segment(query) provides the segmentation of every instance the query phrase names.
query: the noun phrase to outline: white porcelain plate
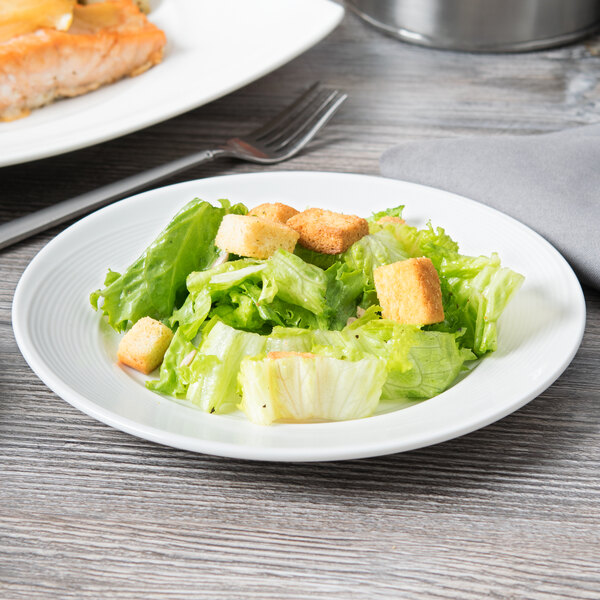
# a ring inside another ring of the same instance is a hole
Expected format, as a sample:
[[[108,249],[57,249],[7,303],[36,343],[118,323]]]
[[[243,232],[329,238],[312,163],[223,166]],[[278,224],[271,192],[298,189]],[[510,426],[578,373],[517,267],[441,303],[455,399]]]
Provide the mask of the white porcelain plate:
[[[470,200],[443,191],[414,184],[372,176],[313,172],[275,172],[218,177],[187,182],[147,192],[111,205],[74,224],[47,245],[28,266],[16,290],[13,307],[13,325],[18,345],[33,370],[54,392],[92,417],[136,436],[183,449],[231,457],[278,461],[312,461],[358,458],[408,450],[440,442],[473,431],[511,413],[541,393],[561,374],[573,357],[581,341],[586,316],[582,290],[570,267],[556,250],[536,233],[508,216]],[[407,222],[420,227],[430,220],[434,226],[441,225],[460,244],[462,253],[478,255],[498,251],[505,265],[526,276],[526,281],[500,319],[498,351],[484,359],[468,376],[441,395],[416,405],[358,420],[337,423],[253,425],[241,414],[211,415],[148,391],[143,385],[144,377],[116,363],[116,350],[119,338],[92,309],[88,300],[89,293],[101,286],[108,267],[120,272],[133,262],[183,204],[196,196],[214,203],[221,197],[252,206],[264,202],[282,201],[300,209],[309,205],[368,216],[371,212],[404,203]]]
[[[128,78],[85,95],[60,101],[35,111],[24,119],[0,124],[0,167],[52,156],[102,142],[160,122],[212,101],[255,80],[289,61],[314,45],[334,29],[344,15],[343,7],[329,0],[155,0],[149,18],[166,32],[168,43],[163,62],[139,77]]]

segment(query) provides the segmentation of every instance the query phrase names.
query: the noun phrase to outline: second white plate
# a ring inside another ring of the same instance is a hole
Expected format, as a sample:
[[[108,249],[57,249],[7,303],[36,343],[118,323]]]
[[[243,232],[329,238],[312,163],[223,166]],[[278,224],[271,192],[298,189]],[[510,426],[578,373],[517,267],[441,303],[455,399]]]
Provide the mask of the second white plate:
[[[150,20],[166,32],[168,43],[163,62],[139,77],[128,78],[85,95],[60,101],[32,112],[29,117],[8,123],[0,123],[0,167],[56,155],[112,139],[171,118],[225,95],[255,80],[299,55],[326,36],[342,19],[345,10],[338,4],[325,0],[154,0]]]
[[[536,233],[506,215],[465,198],[429,187],[371,176],[328,173],[278,172],[229,176],[192,181],[147,192],[102,209],[68,228],[40,252],[24,273],[14,296],[13,324],[18,346],[35,373],[58,395],[96,419],[137,436],[179,448],[231,457],[278,461],[308,461],[358,458],[414,449],[456,437],[486,425],[514,411],[545,390],[565,370],[581,342],[585,321],[585,306],[581,288],[573,272],[561,255]],[[422,227],[431,219],[433,226],[442,226],[460,245],[462,253],[475,255],[499,252],[504,265],[524,274],[526,281],[500,319],[498,351],[483,359],[474,371],[449,390],[421,404],[359,420],[336,423],[253,425],[240,414],[213,416],[148,391],[143,385],[144,377],[116,363],[117,336],[89,306],[89,293],[101,286],[108,267],[120,271],[133,262],[183,204],[197,196],[214,203],[221,197],[252,206],[264,202],[282,201],[301,209],[308,205],[368,216],[371,212],[404,203],[407,222]]]

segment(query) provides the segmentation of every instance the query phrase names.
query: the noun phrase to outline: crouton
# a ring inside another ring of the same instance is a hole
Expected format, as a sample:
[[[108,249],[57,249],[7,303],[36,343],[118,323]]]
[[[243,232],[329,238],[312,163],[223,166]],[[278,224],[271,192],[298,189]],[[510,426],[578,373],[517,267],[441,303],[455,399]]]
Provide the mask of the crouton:
[[[162,323],[150,317],[143,317],[137,321],[122,339],[119,345],[117,357],[120,362],[146,374],[150,373],[160,365],[173,336],[172,331]]]
[[[286,223],[288,219],[297,214],[299,211],[287,205],[280,203],[265,203],[251,209],[248,213],[248,215],[262,218],[266,220],[284,224]]]
[[[430,259],[425,257],[420,257],[397,262],[379,267],[374,270],[374,279],[377,296],[382,309],[383,318],[395,320],[401,323],[422,325],[440,322],[444,320],[441,289],[438,273]]]
[[[327,254],[337,254],[343,252],[369,232],[368,223],[365,219],[354,215],[347,215],[317,208],[310,208],[288,219],[287,224],[300,234],[299,242],[304,248]]]
[[[273,255],[277,249],[282,249],[293,252],[299,236],[296,231],[284,224],[274,222],[257,217],[230,214],[223,217],[215,241],[216,246],[222,250],[243,256],[260,259],[266,259]]]
[[[394,223],[400,225],[401,225],[405,224],[405,220],[400,217],[388,215],[387,215],[377,220],[378,225],[379,224]]]
[[[274,360],[293,357],[312,358],[316,357],[316,355],[312,353],[306,352],[284,351],[272,351],[267,354],[266,358]]]

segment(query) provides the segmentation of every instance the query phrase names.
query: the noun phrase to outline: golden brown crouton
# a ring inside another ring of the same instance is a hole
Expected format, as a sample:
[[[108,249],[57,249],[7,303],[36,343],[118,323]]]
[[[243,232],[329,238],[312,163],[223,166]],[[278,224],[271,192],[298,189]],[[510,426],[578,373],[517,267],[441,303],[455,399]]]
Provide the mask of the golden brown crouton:
[[[326,254],[338,254],[348,249],[352,244],[368,234],[368,222],[363,218],[353,215],[347,215],[317,208],[310,208],[296,215],[287,221],[287,225],[293,228],[300,234],[299,243],[306,248]]]
[[[436,323],[444,320],[444,315],[439,277],[434,265],[429,258],[421,257],[397,262],[379,267],[374,270],[374,279],[377,296],[382,309],[383,318],[395,320],[401,323],[421,325]]]
[[[237,215],[231,214],[223,216],[215,241],[216,246],[222,250],[243,256],[261,259],[269,258],[279,248],[293,253],[299,235],[296,231],[284,224],[246,215]]]
[[[135,323],[122,339],[119,345],[117,357],[120,362],[146,374],[150,373],[159,366],[172,339],[173,335],[172,331],[162,323],[150,317],[143,317]]]
[[[316,357],[316,355],[312,353],[306,352],[284,351],[272,351],[267,354],[266,358],[274,360],[293,357],[312,358]]]
[[[273,221],[279,223],[285,224],[287,220],[300,212],[287,205],[280,203],[265,203],[255,207],[248,212],[248,215],[262,218],[266,220]]]
[[[405,224],[405,220],[400,217],[388,215],[381,218],[376,222],[379,224],[394,223],[400,225],[401,225]]]

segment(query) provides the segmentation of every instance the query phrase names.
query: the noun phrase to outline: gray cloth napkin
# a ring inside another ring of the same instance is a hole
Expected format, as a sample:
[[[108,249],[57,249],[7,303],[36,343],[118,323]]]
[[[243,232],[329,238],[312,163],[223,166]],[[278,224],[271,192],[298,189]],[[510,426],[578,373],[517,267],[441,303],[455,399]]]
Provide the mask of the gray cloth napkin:
[[[381,172],[385,176],[432,186],[456,193],[491,206],[515,218],[538,232],[559,250],[577,273],[582,281],[600,290],[600,124],[574,128],[556,133],[518,136],[492,136],[464,139],[444,139],[401,143],[385,152],[380,159]]]

